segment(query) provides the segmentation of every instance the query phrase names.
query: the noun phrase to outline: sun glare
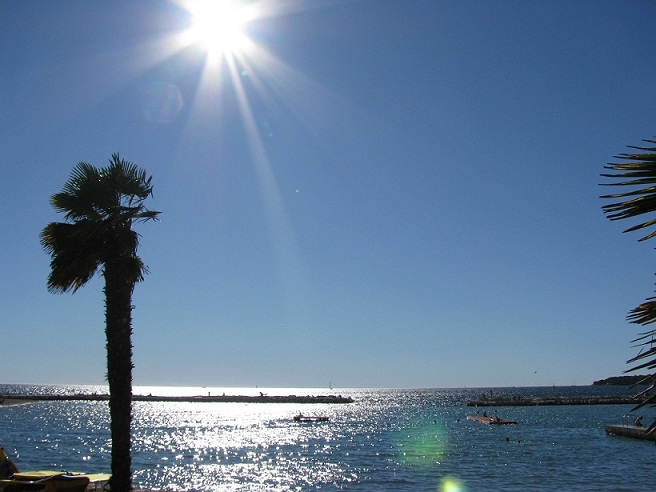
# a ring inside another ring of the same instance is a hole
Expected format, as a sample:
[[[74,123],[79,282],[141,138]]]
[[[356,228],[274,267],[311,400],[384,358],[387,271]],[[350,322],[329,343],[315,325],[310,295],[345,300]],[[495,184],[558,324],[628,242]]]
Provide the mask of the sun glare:
[[[190,99],[185,102],[177,87],[166,86],[156,93],[156,97],[149,116],[157,121],[170,121],[178,114],[184,102],[187,109],[186,124],[192,125],[184,132],[195,139],[200,135],[211,135],[208,145],[216,141],[214,131],[220,130],[227,121],[232,125],[241,124],[245,137],[244,150],[250,154],[256,172],[257,182],[263,197],[272,242],[290,312],[297,312],[297,298],[307,291],[305,274],[296,239],[268,153],[264,138],[273,138],[274,132],[269,127],[269,113],[282,97],[286,103],[305,103],[298,91],[309,79],[290,67],[267,49],[265,34],[274,30],[277,18],[323,3],[291,0],[168,0],[176,6],[171,11],[181,16],[176,18],[180,30],[174,32],[165,44],[171,56],[190,54],[190,65],[197,70],[197,85]],[[264,100],[272,104],[252,104]]]
[[[247,46],[249,41],[243,30],[245,25],[250,20],[249,10],[236,0],[198,0],[188,3],[186,7],[192,16],[192,23],[189,29],[189,34],[192,42],[201,45],[210,55],[229,56],[243,51]]]

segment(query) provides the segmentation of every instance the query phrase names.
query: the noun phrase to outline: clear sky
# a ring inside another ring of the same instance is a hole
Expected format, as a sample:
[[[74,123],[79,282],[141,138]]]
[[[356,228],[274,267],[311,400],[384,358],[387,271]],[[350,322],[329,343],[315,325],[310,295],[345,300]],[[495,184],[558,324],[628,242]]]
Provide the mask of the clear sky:
[[[154,193],[148,207],[162,211],[160,222],[139,224],[140,253],[151,272],[134,290],[134,383],[138,385],[360,387],[463,387],[584,384],[621,373],[637,350],[630,342],[641,328],[625,321],[626,313],[655,291],[656,247],[622,231],[633,223],[607,221],[601,210],[603,166],[617,154],[656,135],[655,1],[490,1],[388,0],[250,2],[255,17],[241,27],[249,41],[224,54],[189,36],[192,14],[178,3],[163,1],[59,1],[1,0],[0,5],[0,177],[2,257],[0,264],[1,383],[105,383],[104,300],[100,275],[75,294],[53,295],[45,289],[50,259],[39,243],[39,233],[48,222],[64,220],[48,204],[79,160],[103,167],[115,151],[153,175]]]

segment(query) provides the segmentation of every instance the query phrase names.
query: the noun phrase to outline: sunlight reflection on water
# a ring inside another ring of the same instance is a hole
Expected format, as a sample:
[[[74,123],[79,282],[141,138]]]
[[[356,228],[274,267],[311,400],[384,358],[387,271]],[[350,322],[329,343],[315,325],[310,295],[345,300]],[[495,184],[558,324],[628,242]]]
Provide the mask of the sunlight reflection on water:
[[[630,405],[501,408],[499,413],[521,421],[518,426],[486,426],[465,420],[466,415],[482,411],[463,406],[468,399],[477,395],[475,390],[344,390],[356,403],[346,404],[220,403],[137,402],[134,406],[133,439],[134,486],[173,491],[264,490],[459,491],[470,490],[553,490],[562,486],[571,491],[590,491],[604,489],[646,490],[651,486],[648,476],[632,473],[637,468],[649,468],[652,444],[607,437],[603,430],[604,423],[613,423],[630,410]],[[108,472],[110,460],[109,417],[106,402],[69,401],[43,402],[15,407],[0,407],[0,436],[6,449],[23,469],[72,469],[88,472]],[[330,422],[294,423],[293,416],[298,413],[330,416]],[[302,390],[288,390],[283,393],[311,394]],[[537,391],[529,388],[507,390],[517,392]],[[186,390],[199,395],[199,388]],[[577,388],[570,391],[583,392],[586,388]]]
[[[165,479],[172,489],[215,490],[226,490],[226,483],[237,487],[246,484],[278,488],[303,488],[319,483],[344,482],[346,471],[340,463],[329,459],[333,452],[336,429],[329,425],[295,423],[292,419],[294,409],[288,404],[255,404],[233,403],[224,404],[168,403],[164,412],[161,403],[144,403],[135,405],[135,451],[143,450],[143,457],[151,456],[144,463],[134,463],[138,471],[134,478],[146,481]],[[305,414],[335,414],[335,410],[321,405],[307,405],[302,407]]]

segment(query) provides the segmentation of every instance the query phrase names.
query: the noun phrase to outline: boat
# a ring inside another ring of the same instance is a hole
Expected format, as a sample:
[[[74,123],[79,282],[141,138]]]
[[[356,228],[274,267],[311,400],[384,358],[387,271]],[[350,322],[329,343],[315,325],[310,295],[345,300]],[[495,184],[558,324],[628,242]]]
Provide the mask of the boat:
[[[308,416],[301,414],[299,414],[295,416],[294,415],[293,420],[297,422],[324,422],[329,421],[329,417],[325,416]]]
[[[517,424],[517,421],[514,420],[502,419],[497,416],[493,417],[485,416],[467,416],[467,419],[473,421],[485,424],[492,425],[504,425]]]
[[[629,437],[647,440],[656,441],[656,432],[649,433],[647,432],[648,428],[647,427],[632,425],[621,425],[607,425],[605,428],[607,434],[609,435]]]

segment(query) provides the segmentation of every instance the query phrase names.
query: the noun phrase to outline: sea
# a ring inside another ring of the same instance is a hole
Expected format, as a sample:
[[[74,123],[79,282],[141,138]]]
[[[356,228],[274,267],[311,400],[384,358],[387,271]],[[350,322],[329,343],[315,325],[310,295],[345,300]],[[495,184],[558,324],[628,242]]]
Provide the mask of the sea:
[[[170,491],[418,491],[451,492],[474,491],[653,491],[654,442],[605,435],[605,424],[631,423],[640,413],[648,425],[656,416],[654,408],[644,408],[632,413],[632,405],[596,405],[477,408],[465,404],[481,396],[575,396],[633,394],[637,390],[619,386],[592,386],[435,389],[409,389],[134,387],[134,394],[167,396],[244,395],[350,395],[355,402],[347,404],[134,402],[133,410],[132,466],[134,487]],[[44,401],[13,406],[0,406],[0,442],[21,470],[51,469],[92,473],[110,472],[110,443],[108,403],[101,401]],[[0,394],[107,393],[105,386],[56,386],[0,385]],[[518,425],[490,426],[467,420],[468,415],[480,415],[484,412],[517,421]],[[298,414],[330,417],[328,422],[300,423],[292,420]]]

